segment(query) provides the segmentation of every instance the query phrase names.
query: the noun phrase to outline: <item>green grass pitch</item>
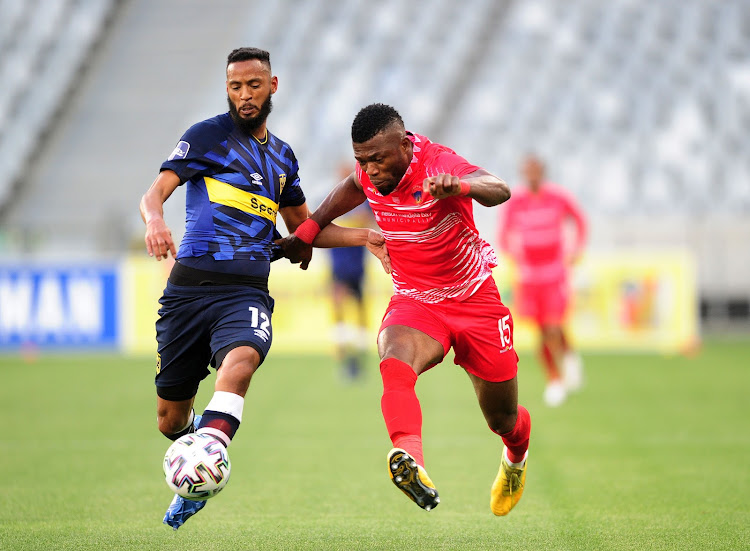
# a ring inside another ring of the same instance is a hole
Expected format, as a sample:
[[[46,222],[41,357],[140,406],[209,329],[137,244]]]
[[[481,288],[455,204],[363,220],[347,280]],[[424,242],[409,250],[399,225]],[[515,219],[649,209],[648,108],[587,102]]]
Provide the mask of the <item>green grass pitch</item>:
[[[445,549],[487,550],[584,549],[749,549],[750,541],[750,342],[712,341],[694,358],[635,355],[586,355],[586,388],[558,410],[546,409],[541,402],[542,380],[538,364],[530,354],[522,355],[520,374],[521,400],[532,413],[532,435],[526,493],[509,517],[495,518],[489,510],[489,489],[499,464],[501,441],[486,428],[467,376],[449,360],[422,377],[417,387],[423,409],[426,465],[441,494],[441,505],[429,514],[415,506],[389,482],[384,459],[390,446],[379,409],[380,387],[376,358],[371,358],[367,381],[353,387],[339,383],[333,362],[325,357],[271,355],[251,384],[241,429],[229,450],[234,470],[228,487],[176,533],[160,522],[172,495],[163,481],[160,462],[169,442],[156,431],[152,359],[99,355],[43,356],[32,362],[18,357],[0,357],[0,467],[0,549],[147,549],[151,550],[248,549],[270,550]],[[213,375],[201,387],[197,408],[202,409],[211,394]]]

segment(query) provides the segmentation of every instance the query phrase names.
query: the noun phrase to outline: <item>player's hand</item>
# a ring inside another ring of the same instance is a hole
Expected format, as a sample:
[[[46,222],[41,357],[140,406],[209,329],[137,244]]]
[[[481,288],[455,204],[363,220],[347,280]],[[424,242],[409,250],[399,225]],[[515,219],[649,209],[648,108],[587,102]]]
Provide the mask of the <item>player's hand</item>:
[[[167,259],[170,252],[176,258],[176,249],[171,232],[162,218],[154,218],[148,222],[145,237],[145,241],[148,254],[152,257],[156,257],[157,260]]]
[[[384,270],[387,274],[391,274],[391,262],[383,235],[378,232],[373,230],[369,230],[367,243],[366,244],[367,249],[379,259],[382,265]]]
[[[282,256],[288,258],[291,263],[295,264],[299,263],[301,269],[306,270],[312,258],[312,245],[304,242],[293,233],[285,237],[274,242],[280,247]]]
[[[458,176],[447,174],[440,174],[426,178],[423,182],[423,192],[429,194],[436,199],[440,199],[453,196],[459,195],[461,190],[460,180]]]

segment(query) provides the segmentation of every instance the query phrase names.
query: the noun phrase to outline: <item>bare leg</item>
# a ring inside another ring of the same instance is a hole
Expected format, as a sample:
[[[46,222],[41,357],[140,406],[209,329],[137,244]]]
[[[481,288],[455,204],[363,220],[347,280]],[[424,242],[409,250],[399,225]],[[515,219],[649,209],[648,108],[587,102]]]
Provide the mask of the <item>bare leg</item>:
[[[229,392],[244,397],[249,387],[250,382],[260,363],[260,355],[255,349],[249,346],[241,346],[229,351],[218,369],[215,390],[220,391]]]
[[[503,382],[489,382],[469,373],[470,378],[473,384],[481,410],[491,430],[499,435],[512,431],[516,423],[518,406],[517,377]]]
[[[381,361],[390,358],[395,358],[409,365],[418,376],[430,366],[442,361],[444,354],[443,346],[431,337],[420,331],[406,326],[398,325],[393,325],[384,329],[380,334],[378,340],[378,349]]]
[[[475,389],[480,407],[491,430],[500,435],[505,445],[504,456],[501,460],[501,466],[491,490],[490,507],[495,515],[504,516],[518,503],[523,493],[526,474],[526,455],[528,448],[531,424],[528,411],[517,403],[517,378],[502,382],[489,382],[469,374]]]
[[[183,430],[187,425],[190,419],[190,414],[192,410],[195,397],[180,401],[175,401],[167,400],[157,396],[157,421],[160,432],[166,436],[169,437]]]
[[[551,407],[555,407],[561,405],[565,400],[567,396],[567,392],[563,379],[562,368],[562,364],[564,352],[564,340],[561,326],[557,324],[548,324],[542,326],[541,330],[542,338],[542,354],[547,372],[547,384],[544,393],[544,400],[547,405]]]
[[[560,325],[544,325],[540,327],[541,337],[541,344],[549,382],[557,381],[561,379],[560,364],[564,351],[564,343],[562,331]]]

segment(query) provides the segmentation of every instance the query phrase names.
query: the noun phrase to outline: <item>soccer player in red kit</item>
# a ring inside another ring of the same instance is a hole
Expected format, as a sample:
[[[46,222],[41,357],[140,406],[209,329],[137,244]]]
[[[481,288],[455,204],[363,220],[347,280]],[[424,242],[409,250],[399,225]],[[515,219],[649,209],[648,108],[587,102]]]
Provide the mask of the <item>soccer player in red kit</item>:
[[[517,290],[517,313],[534,321],[540,332],[540,355],[548,378],[543,399],[552,408],[563,403],[569,391],[578,389],[582,382],[582,366],[580,356],[572,350],[563,330],[563,323],[569,303],[568,270],[580,258],[587,238],[587,228],[585,216],[576,201],[564,190],[545,180],[544,163],[534,155],[529,155],[524,159],[521,169],[525,185],[513,191],[513,199],[502,209],[498,243],[518,263],[520,275]],[[575,233],[571,246],[566,247],[565,224],[572,221]]]
[[[502,302],[490,270],[498,263],[492,247],[478,235],[473,218],[472,199],[488,207],[508,201],[510,190],[504,181],[469,162],[445,146],[405,130],[403,120],[394,108],[379,103],[362,108],[352,123],[352,139],[357,169],[337,185],[310,218],[281,243],[285,255],[306,268],[312,253],[310,244],[323,226],[367,200],[386,241],[391,263],[394,292],[384,316],[377,341],[384,389],[381,404],[387,430],[394,446],[387,456],[389,474],[394,484],[423,509],[430,510],[439,503],[438,492],[425,470],[421,435],[422,411],[414,389],[419,375],[442,361],[452,346],[455,353],[455,363],[464,368],[472,382],[482,411],[489,426],[504,442],[500,469],[491,490],[490,506],[495,515],[506,515],[520,499],[524,489],[530,429],[530,413],[517,403],[517,356],[513,346],[513,318]]]

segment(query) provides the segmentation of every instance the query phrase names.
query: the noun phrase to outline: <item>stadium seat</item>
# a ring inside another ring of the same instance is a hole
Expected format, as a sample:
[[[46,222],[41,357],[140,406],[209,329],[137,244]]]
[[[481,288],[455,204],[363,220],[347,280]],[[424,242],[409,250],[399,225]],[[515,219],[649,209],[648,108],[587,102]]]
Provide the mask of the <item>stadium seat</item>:
[[[0,208],[9,199],[13,184],[18,180],[23,166],[63,103],[64,98],[103,27],[107,16],[114,7],[115,0],[41,0],[31,3],[14,0],[2,0],[0,26],[0,80],[3,84],[0,94],[0,161],[4,169],[0,177]]]

